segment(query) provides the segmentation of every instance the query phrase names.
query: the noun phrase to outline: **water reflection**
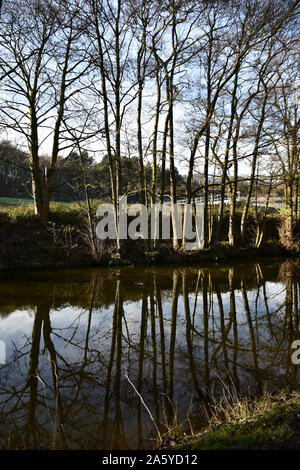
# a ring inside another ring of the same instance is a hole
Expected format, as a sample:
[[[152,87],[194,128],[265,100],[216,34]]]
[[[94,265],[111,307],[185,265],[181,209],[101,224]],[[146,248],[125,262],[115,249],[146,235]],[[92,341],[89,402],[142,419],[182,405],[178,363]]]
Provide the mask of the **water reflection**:
[[[265,390],[294,389],[299,381],[299,368],[291,363],[292,341],[299,338],[299,265],[293,261],[238,264],[222,268],[203,267],[159,268],[130,268],[22,274],[0,280],[0,339],[6,341],[7,363],[0,368],[0,448],[108,449],[117,448],[149,448],[156,431],[148,410],[162,433],[166,422],[170,424],[188,417],[195,427],[201,418],[201,410],[211,399],[225,393],[259,395]]]

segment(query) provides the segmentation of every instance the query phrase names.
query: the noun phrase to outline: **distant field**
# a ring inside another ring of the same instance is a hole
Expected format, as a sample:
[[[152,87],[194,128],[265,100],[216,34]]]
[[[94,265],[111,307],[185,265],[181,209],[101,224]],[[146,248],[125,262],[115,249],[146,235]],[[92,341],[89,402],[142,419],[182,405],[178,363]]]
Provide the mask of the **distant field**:
[[[33,200],[31,199],[12,198],[4,197],[0,197],[0,205],[6,205],[6,204],[10,205],[14,205],[29,204],[33,202]]]
[[[0,197],[0,206],[18,205],[23,205],[23,204],[27,205],[33,203],[33,199],[15,198],[4,197]],[[53,202],[52,200],[51,204],[54,204],[67,206],[73,203],[61,201],[57,202]]]

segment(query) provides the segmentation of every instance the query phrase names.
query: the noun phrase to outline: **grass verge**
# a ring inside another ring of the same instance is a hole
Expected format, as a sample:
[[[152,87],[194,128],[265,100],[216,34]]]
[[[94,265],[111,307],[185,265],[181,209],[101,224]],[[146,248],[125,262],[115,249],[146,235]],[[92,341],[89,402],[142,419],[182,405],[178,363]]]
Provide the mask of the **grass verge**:
[[[291,450],[300,449],[300,392],[289,394],[281,394],[277,396],[265,395],[261,398],[254,401],[243,399],[231,404],[222,402],[214,405],[207,427],[200,432],[189,436],[185,436],[178,441],[169,443],[168,446],[180,450],[188,449],[193,450],[275,450],[286,449]]]

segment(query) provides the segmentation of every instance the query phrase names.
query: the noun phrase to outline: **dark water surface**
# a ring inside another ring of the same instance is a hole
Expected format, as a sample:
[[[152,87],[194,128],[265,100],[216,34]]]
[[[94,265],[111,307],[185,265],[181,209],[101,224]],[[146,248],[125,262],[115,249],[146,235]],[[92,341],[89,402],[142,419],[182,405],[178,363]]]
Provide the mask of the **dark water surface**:
[[[299,367],[292,363],[292,342],[299,337],[299,264],[291,260],[265,260],[257,263],[240,263],[219,267],[206,266],[68,270],[64,271],[4,274],[0,278],[0,340],[6,344],[6,364],[0,365],[0,448],[68,448],[75,449],[150,448],[156,435],[155,427],[139,397],[141,396],[163,433],[166,429],[165,424],[172,425],[175,414],[181,423],[189,416],[189,423],[196,428],[201,419],[203,406],[209,400],[222,394],[260,395],[263,391],[294,390],[299,384]]]

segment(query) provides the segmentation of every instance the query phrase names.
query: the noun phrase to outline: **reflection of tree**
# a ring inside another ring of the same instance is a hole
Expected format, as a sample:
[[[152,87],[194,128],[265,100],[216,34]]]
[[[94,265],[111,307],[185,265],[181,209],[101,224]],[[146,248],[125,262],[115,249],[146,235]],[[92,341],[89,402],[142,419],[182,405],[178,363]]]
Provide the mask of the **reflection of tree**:
[[[233,337],[233,342],[232,365],[232,373],[233,383],[235,388],[238,395],[240,391],[240,383],[237,369],[238,349],[238,327],[236,311],[236,305],[235,294],[232,283],[233,277],[233,269],[229,269],[229,279],[228,277],[229,282],[230,304],[230,318],[232,323]]]
[[[170,402],[167,403],[173,403],[174,383],[174,375],[175,353],[176,330],[177,322],[177,315],[178,301],[179,289],[178,272],[174,269],[173,278],[172,296],[171,309],[171,326],[170,339],[169,362],[169,389],[168,393]]]
[[[196,366],[194,359],[194,355],[192,333],[192,329],[190,309],[188,294],[186,290],[186,276],[184,271],[182,277],[182,289],[184,301],[185,316],[186,324],[186,337],[188,353],[190,369],[195,390],[200,400],[204,398],[204,396],[199,383],[198,378]]]
[[[123,423],[121,407],[121,369],[122,347],[122,329],[123,307],[122,295],[120,287],[120,282],[118,279],[117,284],[116,292],[115,311],[117,316],[116,327],[116,354],[115,365],[116,369],[115,373],[114,390],[114,410],[113,433],[113,448],[121,448],[126,445],[126,440]]]
[[[210,389],[210,381],[209,358],[209,315],[208,292],[208,278],[204,276],[202,279],[202,287],[203,309],[203,325],[204,347],[204,357],[205,375],[205,379],[206,392],[209,393]]]
[[[103,426],[103,442],[104,448],[111,448],[115,449],[127,447],[127,442],[123,422],[121,404],[121,381],[122,367],[122,328],[124,311],[123,308],[123,301],[120,280],[117,279],[115,295],[115,300],[113,316],[113,324],[112,328],[110,352],[105,383],[104,413]],[[113,402],[113,412],[114,416],[112,421],[111,430],[109,430],[109,415],[110,407]],[[113,381],[113,400],[110,391],[110,386]],[[115,374],[114,381],[112,373],[114,364],[115,366]]]
[[[111,341],[110,352],[107,364],[107,371],[105,385],[104,413],[103,424],[103,442],[108,445],[107,439],[108,433],[108,421],[110,405],[110,385],[112,378],[112,371],[114,363],[115,352],[116,344],[117,328],[119,317],[119,310],[118,312],[119,304],[119,292],[120,286],[118,282],[116,290],[116,298],[113,315],[111,337]]]
[[[223,352],[224,364],[226,375],[229,375],[229,365],[227,349],[227,338],[230,327],[226,330],[225,321],[225,317],[223,304],[222,300],[222,296],[219,290],[217,290],[217,295],[219,310],[220,322],[221,334],[222,348]]]
[[[49,315],[49,305],[40,305],[36,307],[32,333],[32,341],[29,365],[28,371],[30,392],[27,433],[26,438],[26,446],[31,448],[32,444],[36,449],[39,445],[38,426],[37,427],[35,412],[36,414],[39,368],[39,356],[40,350],[41,332],[43,321],[47,315]],[[33,442],[30,441],[32,437]]]
[[[57,357],[54,345],[51,339],[50,308],[49,303],[46,301],[36,306],[33,325],[31,347],[28,371],[29,383],[29,408],[25,442],[27,448],[33,447],[38,448],[40,444],[40,428],[36,416],[36,410],[39,402],[38,395],[38,383],[43,381],[39,376],[39,361],[41,345],[41,334],[43,329],[44,346],[45,352],[48,351],[51,368],[53,389],[59,418],[59,422],[58,431],[56,428],[56,423],[54,423],[55,427],[53,430],[53,439],[52,446],[56,445],[57,430],[62,440],[63,448],[67,447],[64,430],[64,417],[63,406],[59,389],[58,372]]]
[[[298,287],[296,282],[293,282],[293,277],[291,272],[288,272],[286,276],[286,294],[285,303],[286,307],[285,312],[286,331],[288,347],[287,346],[286,365],[286,378],[287,384],[292,390],[297,376],[297,366],[293,364],[291,360],[293,352],[292,346],[293,340],[299,337],[298,318]]]
[[[256,380],[257,391],[260,395],[262,392],[262,388],[261,377],[259,368],[257,348],[256,343],[253,325],[248,299],[244,282],[242,279],[241,284],[241,288],[244,304],[244,306],[247,318],[251,343],[251,349],[253,356],[253,363],[255,382]]]
[[[156,297],[156,301],[159,319],[159,324],[160,330],[159,328],[160,338],[160,353],[161,359],[162,381],[162,391],[166,397],[167,391],[167,381],[166,360],[165,337],[164,318],[163,313],[163,309],[161,296],[161,292],[157,278],[155,274],[154,281],[155,291]]]
[[[45,314],[43,328],[45,349],[49,351],[52,375],[53,390],[55,398],[58,415],[59,419],[58,432],[62,440],[62,444],[65,449],[67,447],[67,443],[65,434],[64,421],[64,412],[62,400],[59,388],[58,368],[57,357],[56,351],[53,343],[51,337],[51,331],[52,331],[50,322],[49,307],[46,316]],[[53,438],[53,447],[56,447],[57,432],[56,427],[56,421],[55,424]]]
[[[159,420],[159,405],[158,398],[157,377],[158,361],[157,352],[156,329],[157,305],[155,302],[155,285],[153,280],[152,290],[150,288],[150,305],[151,327],[151,331],[152,353],[152,379],[153,395],[155,410],[155,416],[157,423]]]
[[[134,295],[128,292],[128,271],[120,269],[105,281],[102,274],[92,272],[85,286],[84,303],[64,320],[64,309],[56,311],[53,307],[58,298],[72,299],[76,288],[71,281],[62,296],[62,287],[57,286],[36,303],[31,336],[22,344],[20,340],[8,364],[1,368],[0,399],[0,439],[8,429],[14,429],[15,446],[66,448],[143,448],[149,446],[148,438],[153,429],[139,397],[124,379],[125,370],[152,413],[157,423],[163,419],[163,409],[171,425],[176,406],[180,415],[185,415],[190,405],[191,395],[196,410],[209,401],[209,397],[228,393],[261,393],[264,388],[277,389],[283,386],[294,387],[298,379],[298,370],[291,362],[291,344],[299,335],[299,282],[293,272],[287,270],[283,281],[271,289],[263,264],[248,268],[251,273],[241,273],[237,267],[220,269],[208,268],[151,269],[139,272],[140,278]],[[27,366],[28,378],[21,375]],[[284,370],[278,374],[279,365]],[[25,443],[20,444],[23,435]]]
[[[143,371],[145,355],[145,342],[147,334],[148,307],[147,304],[147,288],[148,287],[144,286],[142,301],[142,305],[140,327],[139,353],[138,366],[137,391],[142,396],[143,376]],[[143,446],[142,434],[141,405],[140,399],[137,399],[137,405],[138,443],[138,447],[140,450]]]

